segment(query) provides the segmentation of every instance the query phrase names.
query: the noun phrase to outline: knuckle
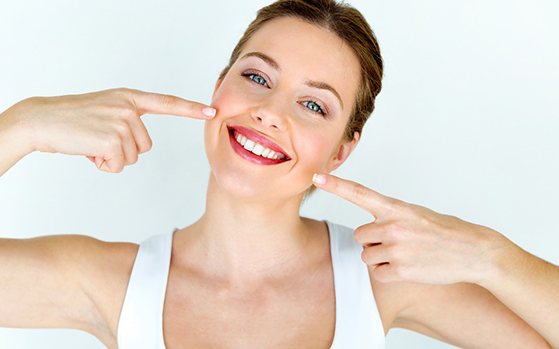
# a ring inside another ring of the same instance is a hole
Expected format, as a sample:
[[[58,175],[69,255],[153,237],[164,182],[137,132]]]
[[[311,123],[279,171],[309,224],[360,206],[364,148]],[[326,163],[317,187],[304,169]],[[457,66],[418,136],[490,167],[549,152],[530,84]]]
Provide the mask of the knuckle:
[[[396,222],[393,222],[386,225],[386,232],[390,239],[394,241],[402,241],[405,236],[406,230],[400,223]]]
[[[395,208],[396,207],[402,212],[406,213],[410,215],[416,215],[422,211],[420,206],[414,205],[414,204],[403,201],[396,200],[394,204]]]
[[[388,197],[383,198],[385,208],[390,212],[391,212],[396,215],[401,213],[408,208],[406,207],[406,203],[397,199]]]
[[[125,122],[116,122],[114,126],[114,127],[116,131],[119,135],[122,135],[126,133],[128,129],[128,127]]]
[[[352,192],[353,196],[361,200],[365,200],[369,197],[369,193],[368,188],[362,185],[362,184],[357,183],[353,185]]]
[[[433,223],[434,223],[430,217],[426,215],[421,214],[417,216],[416,217],[417,225],[420,227],[427,227],[427,228],[433,225]]]
[[[369,246],[363,250],[361,254],[361,258],[363,262],[369,265],[371,265],[378,262],[376,256],[377,258],[377,250],[371,246]]]
[[[114,92],[120,95],[127,95],[131,93],[131,89],[124,87],[118,87],[113,90]]]
[[[118,112],[118,116],[123,119],[127,121],[135,119],[137,116],[136,108],[133,103],[125,103],[127,104],[119,108]]]
[[[106,91],[109,96],[115,99],[119,99],[123,98],[127,96],[129,92],[128,89],[127,89],[123,87],[121,87],[112,89]]]
[[[134,164],[138,161],[138,154],[135,147],[132,149],[125,154],[125,165]]]
[[[148,141],[142,142],[138,145],[139,149],[139,152],[142,153],[147,152],[151,150],[153,145],[152,144],[151,140],[146,140]]]
[[[387,198],[385,201],[385,205],[390,211],[395,212],[400,212],[400,211],[402,208],[397,200],[396,200],[392,198]]]
[[[110,135],[105,139],[104,143],[104,147],[106,151],[112,154],[114,154],[120,151],[121,145],[121,139],[119,135],[115,133]]]
[[[369,256],[368,249],[364,249],[361,254],[361,259],[364,263],[368,264]]]
[[[406,202],[399,200],[395,198],[389,197],[385,197],[385,201],[391,206],[400,206]]]
[[[124,167],[124,164],[122,158],[118,156],[114,157],[108,162],[107,167],[109,171],[114,173],[118,173],[122,171]]]
[[[176,104],[178,99],[177,97],[170,95],[162,95],[161,99],[161,103],[165,106],[172,106]]]
[[[359,242],[361,242],[362,234],[361,227],[357,227],[359,228],[354,229],[353,234],[355,240]]]

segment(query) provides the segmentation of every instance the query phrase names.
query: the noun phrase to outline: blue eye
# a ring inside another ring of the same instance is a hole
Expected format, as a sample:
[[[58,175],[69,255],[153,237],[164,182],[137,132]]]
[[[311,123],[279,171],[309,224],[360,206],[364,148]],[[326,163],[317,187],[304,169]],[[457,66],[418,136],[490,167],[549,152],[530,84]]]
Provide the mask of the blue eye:
[[[255,73],[244,73],[246,74],[242,74],[242,76],[246,77],[252,81],[260,85],[268,87],[267,81],[260,75]]]
[[[318,113],[322,115],[325,115],[325,113],[321,107],[320,106],[320,105],[313,101],[306,101],[302,104],[310,110],[316,113]]]

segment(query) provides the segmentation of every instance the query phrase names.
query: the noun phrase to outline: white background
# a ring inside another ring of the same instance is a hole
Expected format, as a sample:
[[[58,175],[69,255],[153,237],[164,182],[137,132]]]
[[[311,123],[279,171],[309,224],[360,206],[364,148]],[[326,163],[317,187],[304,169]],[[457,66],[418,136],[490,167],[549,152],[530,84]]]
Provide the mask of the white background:
[[[377,100],[377,107],[354,154],[336,173],[389,195],[495,228],[527,250],[554,263],[559,263],[559,224],[556,211],[559,207],[559,118],[558,96],[559,88],[559,4],[554,1],[483,1],[453,2],[438,0],[415,2],[358,0],[350,2],[363,12],[378,36],[386,66],[383,90]],[[231,50],[257,10],[269,1],[113,1],[30,0],[0,2],[0,111],[25,97],[80,93],[122,86],[172,94],[208,103],[217,74],[227,62]],[[203,122],[178,117],[147,115],[142,117],[154,142],[153,150],[140,156],[138,163],[119,174],[102,173],[84,157],[45,153],[31,153],[0,179],[0,234],[5,237],[25,237],[53,234],[84,234],[110,241],[140,241],[149,236],[190,224],[202,214],[209,170],[203,149]],[[0,348],[103,348],[94,337],[78,331],[0,329]],[[370,221],[367,213],[331,195],[319,192],[303,207],[303,215],[330,220],[353,227]],[[387,339],[387,348],[451,348],[446,344],[403,330],[392,330]]]

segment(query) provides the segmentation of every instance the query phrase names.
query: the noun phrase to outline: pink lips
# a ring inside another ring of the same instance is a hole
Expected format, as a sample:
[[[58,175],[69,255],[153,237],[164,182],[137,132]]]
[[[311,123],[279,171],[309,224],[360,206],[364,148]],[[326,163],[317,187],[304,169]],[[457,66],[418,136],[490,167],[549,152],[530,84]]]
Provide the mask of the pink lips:
[[[284,159],[271,159],[257,155],[246,149],[236,140],[234,135],[235,131],[239,132],[248,138],[249,137],[256,141],[260,144],[269,148],[275,151],[280,152],[285,155],[286,155],[284,151],[276,144],[260,135],[256,134],[256,138],[252,132],[246,132],[247,128],[243,128],[243,130],[239,130],[238,125],[233,127],[227,127],[229,136],[230,143],[234,152],[242,158],[253,163],[260,165],[274,165],[286,162],[292,159],[286,156]]]
[[[242,126],[236,125],[238,126],[227,126],[230,131],[234,130],[243,135],[249,139],[255,141],[265,147],[277,152],[281,153],[285,156],[285,160],[289,160],[291,159],[285,151],[278,145],[272,141],[265,137],[255,132],[248,128]]]

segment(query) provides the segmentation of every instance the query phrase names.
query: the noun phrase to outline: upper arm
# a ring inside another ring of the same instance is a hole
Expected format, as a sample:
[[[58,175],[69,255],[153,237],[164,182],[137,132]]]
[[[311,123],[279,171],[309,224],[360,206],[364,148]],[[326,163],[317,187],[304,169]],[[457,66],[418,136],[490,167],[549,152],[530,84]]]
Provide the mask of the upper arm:
[[[99,305],[103,297],[117,298],[113,302],[118,302],[119,295],[109,295],[117,287],[124,288],[121,293],[123,299],[126,286],[126,273],[131,267],[130,263],[117,263],[115,251],[121,244],[110,243],[81,235],[56,235],[24,239],[0,239],[0,327],[33,328],[67,328],[84,330],[95,335],[99,330],[100,323],[108,321],[115,316],[108,313],[109,304]],[[120,275],[121,283],[113,283],[115,275]]]
[[[388,328],[397,327],[417,332],[460,347],[491,348],[549,348],[548,343],[530,326],[501,302],[491,293],[483,287],[469,283],[460,283],[448,285],[432,285],[404,282],[383,284],[371,278],[371,283],[375,291],[385,298],[390,319],[387,323]],[[398,296],[393,296],[386,291],[391,288]]]

